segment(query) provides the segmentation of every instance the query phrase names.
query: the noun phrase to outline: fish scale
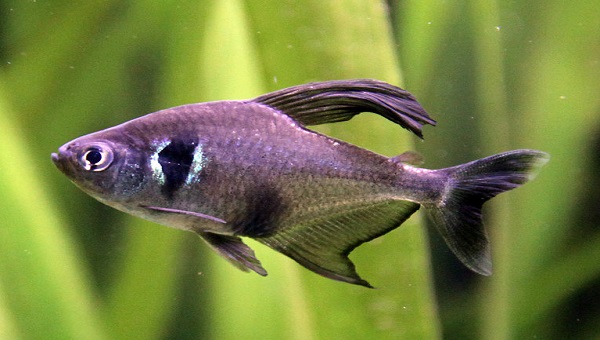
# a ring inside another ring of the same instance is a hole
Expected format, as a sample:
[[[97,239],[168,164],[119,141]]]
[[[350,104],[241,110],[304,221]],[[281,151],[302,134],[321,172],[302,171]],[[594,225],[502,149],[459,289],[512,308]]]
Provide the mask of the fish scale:
[[[369,283],[360,277],[348,256],[353,249],[398,227],[422,206],[452,251],[468,268],[487,276],[492,272],[489,245],[481,217],[482,203],[502,192],[516,188],[531,179],[538,168],[548,160],[548,154],[534,150],[514,150],[449,168],[432,170],[415,167],[421,158],[411,152],[390,158],[310,130],[306,126],[347,120],[364,111],[376,113],[421,137],[423,126],[436,124],[409,92],[378,80],[356,79],[304,84],[269,93],[251,100],[223,101],[184,105],[152,113],[104,130],[85,135],[63,145],[52,157],[53,162],[76,185],[96,199],[119,210],[171,227],[195,232],[215,251],[240,269],[268,275],[252,249],[243,242],[244,237],[252,238],[293,259],[311,271],[334,280],[370,287]]]

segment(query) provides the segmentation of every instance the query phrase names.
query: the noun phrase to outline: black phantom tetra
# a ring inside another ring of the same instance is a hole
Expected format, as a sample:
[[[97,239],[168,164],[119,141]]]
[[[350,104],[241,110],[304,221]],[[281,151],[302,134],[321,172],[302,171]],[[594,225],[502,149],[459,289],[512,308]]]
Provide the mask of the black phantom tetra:
[[[362,112],[377,113],[420,136],[423,124],[435,124],[411,94],[397,87],[375,80],[342,80],[301,85],[266,94],[252,100],[211,102],[181,106],[146,115],[114,127],[78,138],[62,146],[52,159],[56,166],[80,188],[98,200],[117,209],[167,226],[195,232],[220,254],[242,270],[252,270],[261,275],[267,274],[250,248],[239,237],[250,237],[290,257],[310,270],[332,279],[367,286],[368,282],[360,278],[347,256],[356,247],[396,228],[423,205],[450,248],[467,267],[486,276],[491,273],[490,250],[481,217],[481,208],[484,202],[500,193],[517,187],[531,179],[533,171],[548,160],[547,154],[533,150],[514,150],[446,169],[430,170],[410,165],[410,154],[389,158],[307,129],[306,126],[347,120]]]

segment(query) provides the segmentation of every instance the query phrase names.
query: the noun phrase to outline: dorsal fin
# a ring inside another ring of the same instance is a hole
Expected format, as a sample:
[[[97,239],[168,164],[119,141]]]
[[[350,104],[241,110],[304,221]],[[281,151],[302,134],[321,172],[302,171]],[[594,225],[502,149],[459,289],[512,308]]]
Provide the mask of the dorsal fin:
[[[372,112],[380,115],[394,122],[411,131],[422,138],[422,126],[426,124],[435,125],[436,123],[409,92],[385,82],[369,79],[354,79],[311,83],[287,88],[257,97],[252,101],[272,107],[286,114],[305,125],[315,125],[349,120],[354,116],[362,112]]]
[[[317,217],[292,226],[287,226],[271,236],[254,239],[290,257],[300,264],[314,272],[332,279],[368,287],[372,287],[369,283],[361,278],[356,272],[355,267],[348,257],[349,253],[358,246],[384,234],[396,228],[420,207],[417,203],[405,201],[384,201],[353,207],[346,207],[342,210],[322,213]]]

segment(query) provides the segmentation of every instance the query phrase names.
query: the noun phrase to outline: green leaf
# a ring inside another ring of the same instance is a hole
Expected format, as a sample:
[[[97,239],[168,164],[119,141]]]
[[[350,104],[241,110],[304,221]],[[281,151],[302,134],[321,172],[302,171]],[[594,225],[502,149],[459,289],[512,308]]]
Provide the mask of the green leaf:
[[[22,130],[15,121],[16,114],[5,99],[5,87],[0,85],[0,143],[4,144],[0,157],[0,164],[4,164],[0,177],[0,192],[2,192],[0,216],[2,223],[0,230],[0,279],[2,316],[7,319],[6,327],[1,331],[26,338],[44,338],[50,334],[62,338],[101,339],[106,336],[96,309],[97,298],[89,286],[89,274],[81,257],[81,253],[73,239],[68,226],[50,197],[47,184],[41,181],[40,169],[36,167],[37,162],[33,161],[29,145],[20,133]],[[47,168],[52,171],[51,166],[48,161]]]
[[[579,202],[587,200],[585,187],[590,177],[591,136],[597,134],[599,98],[595,94],[600,89],[596,42],[600,35],[597,6],[594,1],[585,1],[569,7],[560,1],[545,3],[543,9],[525,2],[500,3],[484,1],[435,5],[431,2],[406,1],[399,6],[397,31],[404,61],[409,63],[408,83],[426,93],[422,100],[438,120],[436,135],[426,141],[427,154],[441,155],[435,162],[445,166],[513,148],[536,148],[550,153],[552,159],[535,180],[522,188],[496,198],[486,205],[487,228],[491,235],[495,271],[491,278],[477,280],[480,284],[464,290],[445,293],[440,299],[440,308],[446,331],[464,335],[475,333],[484,338],[498,339],[560,336],[562,329],[556,318],[575,318],[561,313],[572,298],[586,289],[598,278],[600,267],[594,259],[597,240],[595,234],[574,246],[568,243],[580,227],[574,219]],[[468,322],[473,314],[482,321]]]
[[[109,1],[81,3],[53,0],[45,1],[7,1],[1,9],[0,51],[0,193],[0,338],[285,338],[308,339],[345,338],[440,338],[525,338],[598,338],[597,307],[576,305],[577,300],[597,293],[599,240],[591,201],[598,182],[595,144],[600,124],[600,64],[597,57],[600,28],[597,1],[504,2],[370,1],[365,0],[278,2],[252,0],[198,1]],[[551,153],[551,160],[534,181],[485,205],[486,226],[491,235],[495,272],[491,278],[481,278],[465,273],[434,235],[433,244],[437,289],[434,301],[428,239],[418,214],[398,229],[355,250],[351,255],[360,275],[378,288],[371,290],[328,280],[307,270],[291,260],[255,242],[249,241],[269,273],[266,278],[238,271],[209,250],[195,235],[145,222],[106,208],[68,183],[52,165],[48,154],[70,139],[167,107],[208,100],[249,98],[276,89],[313,81],[363,77],[385,80],[409,89],[439,123],[424,130],[425,141],[416,143],[406,132],[377,115],[361,115],[348,122],[319,126],[318,130],[391,157],[418,146],[429,168],[450,166],[511,148],[535,148]]]

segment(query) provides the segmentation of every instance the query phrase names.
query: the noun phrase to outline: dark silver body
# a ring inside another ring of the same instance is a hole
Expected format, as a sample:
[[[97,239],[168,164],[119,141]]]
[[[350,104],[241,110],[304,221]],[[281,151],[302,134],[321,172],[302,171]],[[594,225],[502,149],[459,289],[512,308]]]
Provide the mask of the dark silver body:
[[[320,83],[295,87],[247,101],[227,101],[186,105],[153,113],[111,128],[84,136],[67,143],[52,157],[57,166],[76,184],[95,198],[122,211],[172,227],[196,232],[217,251],[239,267],[266,274],[250,249],[241,242],[239,236],[252,237],[289,256],[313,271],[333,279],[370,286],[356,274],[347,255],[354,247],[394,229],[422,205],[428,209],[453,251],[472,269],[486,274],[484,259],[490,256],[482,226],[475,225],[475,241],[464,250],[452,231],[457,228],[444,212],[462,176],[476,176],[476,182],[466,182],[465,193],[471,193],[483,188],[484,194],[468,198],[468,203],[480,209],[484,201],[527,180],[530,169],[546,157],[541,152],[519,151],[464,166],[439,170],[420,169],[403,162],[407,159],[401,156],[389,158],[306,129],[304,125],[331,122],[348,119],[366,108],[374,111],[420,135],[421,124],[435,124],[409,94],[388,84],[372,81],[348,81],[349,89],[344,82]],[[495,183],[496,173],[478,176],[486,166],[501,172],[502,181]],[[400,109],[386,106],[386,99],[399,101]],[[382,98],[373,99],[364,96],[371,89]],[[491,181],[490,188],[477,184],[486,178]],[[478,209],[466,220],[480,219]],[[518,175],[502,177],[513,170]],[[470,259],[464,253],[476,254]]]

